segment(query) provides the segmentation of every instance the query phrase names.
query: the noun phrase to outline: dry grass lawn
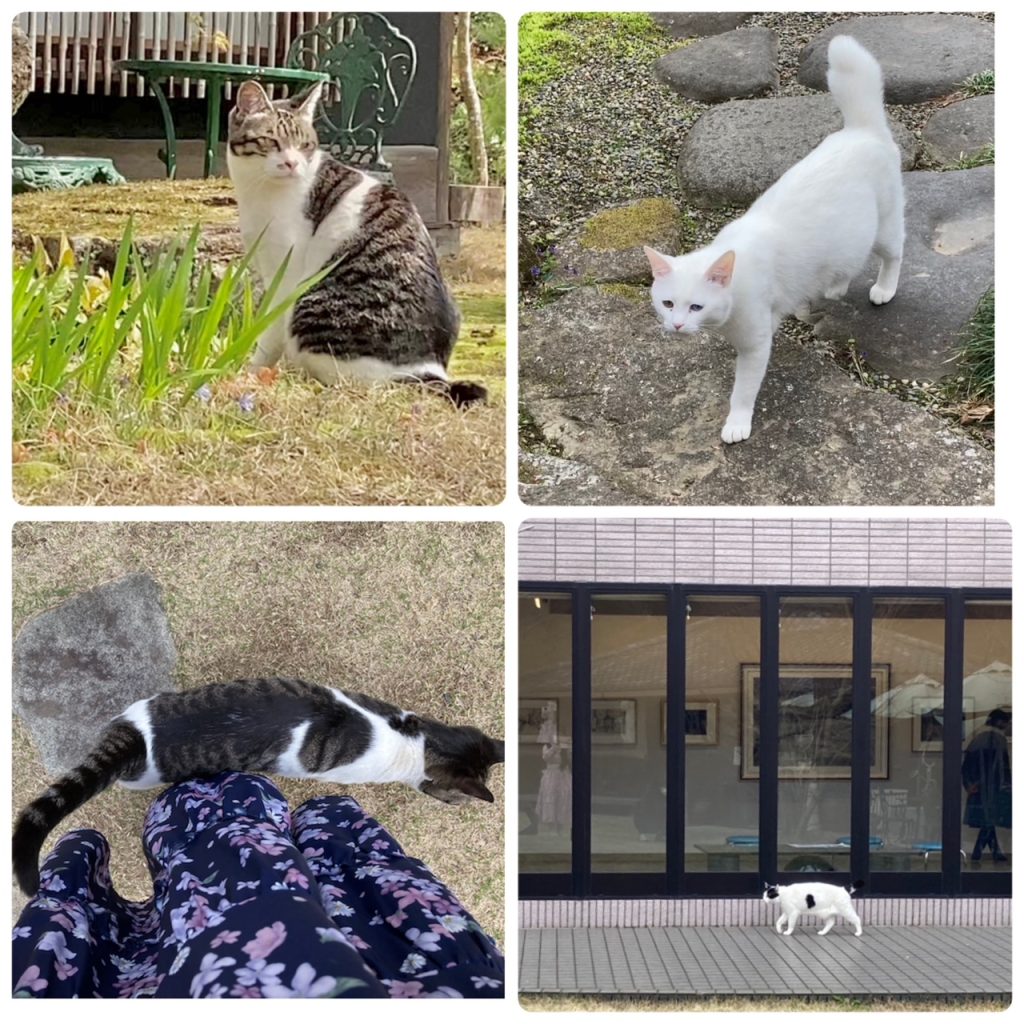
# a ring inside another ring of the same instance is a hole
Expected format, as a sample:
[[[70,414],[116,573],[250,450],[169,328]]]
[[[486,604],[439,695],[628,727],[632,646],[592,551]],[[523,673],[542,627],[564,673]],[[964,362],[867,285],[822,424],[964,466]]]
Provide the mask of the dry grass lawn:
[[[123,371],[123,392],[106,405],[70,399],[41,416],[15,401],[13,477],[15,499],[26,505],[494,505],[505,496],[505,232],[499,227],[465,229],[460,253],[442,263],[463,312],[463,326],[449,369],[453,376],[483,382],[491,393],[488,404],[459,411],[443,399],[411,386],[356,384],[326,388],[296,372],[245,374],[218,382],[208,402],[197,397],[141,407],[130,380],[130,359]],[[215,178],[207,182],[135,182],[127,198],[123,186],[80,189],[54,200],[53,194],[14,197],[14,235],[24,248],[31,236],[119,239],[129,212],[141,237],[186,231],[197,221],[208,227],[234,224],[238,217],[228,182]]]
[[[826,1013],[841,1012],[948,1012],[952,1011],[997,1012],[1008,1009],[1009,1001],[995,997],[938,999],[934,998],[857,998],[824,996],[820,998],[743,997],[739,996],[679,998],[605,997],[594,995],[531,995],[520,995],[520,1002],[524,1010],[550,1012],[593,1012],[597,1011],[620,1012],[766,1012],[777,1013],[810,1012]]]
[[[182,689],[245,676],[287,674],[368,692],[391,702],[453,722],[474,724],[495,736],[504,736],[503,527],[499,524],[422,524],[226,523],[222,524],[20,523],[13,533],[13,625],[15,634],[28,617],[80,591],[135,571],[147,571],[159,581],[178,652],[177,682]],[[498,766],[491,777],[496,804],[451,808],[400,785],[351,787],[350,792],[397,837],[408,853],[425,861],[501,944],[504,938],[504,769]],[[139,900],[152,892],[139,840],[144,813],[157,791],[132,792],[115,786],[84,806],[56,831],[93,826],[111,840],[114,885],[126,897]],[[39,793],[46,776],[25,725],[15,719],[13,734],[13,804],[15,811]],[[275,778],[293,806],[324,791],[324,784]],[[24,901],[15,893],[15,914]]]

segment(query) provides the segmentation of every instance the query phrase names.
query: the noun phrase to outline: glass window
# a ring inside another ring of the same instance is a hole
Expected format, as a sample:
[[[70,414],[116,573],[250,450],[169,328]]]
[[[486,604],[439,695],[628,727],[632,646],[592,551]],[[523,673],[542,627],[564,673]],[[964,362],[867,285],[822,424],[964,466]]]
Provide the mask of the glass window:
[[[526,873],[568,873],[571,869],[571,690],[572,668],[572,598],[569,594],[523,593],[519,599],[519,795],[518,818],[520,870]]]
[[[843,846],[850,834],[850,785],[852,762],[852,602],[849,598],[795,597],[780,601],[779,699],[778,704],[778,867],[780,871],[828,872],[849,870],[849,857]],[[752,723],[757,723],[759,678],[749,672],[744,680],[745,713]],[[744,751],[744,775],[759,774],[755,730]]]
[[[685,869],[689,872],[758,870],[759,787],[755,780],[741,778],[741,680],[745,670],[758,668],[760,659],[760,602],[758,598],[695,594],[688,597],[686,639],[686,778]]]
[[[871,871],[939,871],[941,867],[942,775],[942,735],[944,716],[945,601],[941,599],[878,598],[873,603],[872,660],[888,668],[889,688],[875,696],[872,705],[874,724],[888,732],[889,760],[887,774],[871,779],[869,844]]]
[[[667,649],[666,600],[662,595],[595,595],[592,606],[592,652],[591,759],[592,769],[591,866],[593,872],[665,872],[666,752],[661,737],[661,710],[666,697]]]
[[[964,734],[961,779],[963,806],[961,842],[968,872],[1008,871],[1012,860],[1010,751],[1012,731],[1011,658],[1011,606],[1009,601],[968,601],[966,605],[963,696]]]

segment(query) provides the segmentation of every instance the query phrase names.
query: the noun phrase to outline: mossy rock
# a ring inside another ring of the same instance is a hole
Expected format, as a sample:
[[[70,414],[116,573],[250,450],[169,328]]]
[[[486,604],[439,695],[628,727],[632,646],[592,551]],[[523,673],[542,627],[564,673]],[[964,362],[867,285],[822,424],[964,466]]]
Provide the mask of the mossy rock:
[[[616,284],[644,285],[650,282],[649,262],[643,252],[644,244],[675,255],[685,249],[693,228],[673,202],[663,198],[647,198],[607,209],[591,216],[572,229],[558,245],[556,254],[558,265],[553,274],[553,282],[557,284]]]

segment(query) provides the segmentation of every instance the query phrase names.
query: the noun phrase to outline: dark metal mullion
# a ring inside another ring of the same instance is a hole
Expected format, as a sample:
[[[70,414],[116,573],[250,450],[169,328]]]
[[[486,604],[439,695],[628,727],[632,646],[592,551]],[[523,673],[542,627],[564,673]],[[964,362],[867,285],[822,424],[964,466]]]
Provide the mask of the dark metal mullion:
[[[868,878],[870,868],[869,857],[871,763],[873,747],[873,733],[871,716],[872,628],[873,602],[870,592],[865,589],[853,596],[852,709],[850,819],[851,850],[850,855],[851,881],[862,881]]]
[[[667,633],[666,788],[666,873],[667,891],[671,896],[683,893],[684,852],[685,848],[685,704],[686,678],[685,663],[686,641],[686,594],[681,587],[674,586],[669,593],[667,611]]]
[[[777,590],[769,590],[764,593],[761,604],[760,655],[760,719],[759,724],[759,866],[761,878],[771,883],[777,878],[778,866],[777,848],[778,836],[778,729],[780,604]]]
[[[572,773],[571,855],[573,895],[577,897],[588,896],[590,891],[591,845],[591,650],[592,592],[589,587],[575,587],[573,593],[572,628]]]
[[[953,591],[946,598],[944,681],[942,780],[942,825],[941,890],[944,895],[958,895],[961,891],[961,779],[963,679],[965,613],[965,600],[962,592]]]

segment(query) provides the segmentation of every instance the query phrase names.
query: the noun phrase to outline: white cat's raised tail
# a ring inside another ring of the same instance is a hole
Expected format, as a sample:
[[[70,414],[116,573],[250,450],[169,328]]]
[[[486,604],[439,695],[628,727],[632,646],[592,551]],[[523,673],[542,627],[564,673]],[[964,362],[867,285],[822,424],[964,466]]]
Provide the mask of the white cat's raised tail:
[[[709,328],[723,334],[736,349],[737,361],[729,414],[720,436],[727,443],[742,441],[750,436],[754,406],[768,363],[773,335],[783,317],[806,311],[816,300],[841,298],[872,253],[881,259],[879,272],[868,299],[879,306],[894,296],[900,273],[904,234],[900,153],[890,134],[883,104],[883,79],[879,63],[850,36],[835,36],[829,46],[828,86],[843,116],[844,125],[789,170],[739,218],[726,226],[708,247],[675,257],[645,247],[654,278],[651,290],[652,303],[666,331],[690,335]]]

